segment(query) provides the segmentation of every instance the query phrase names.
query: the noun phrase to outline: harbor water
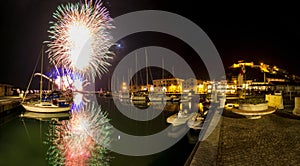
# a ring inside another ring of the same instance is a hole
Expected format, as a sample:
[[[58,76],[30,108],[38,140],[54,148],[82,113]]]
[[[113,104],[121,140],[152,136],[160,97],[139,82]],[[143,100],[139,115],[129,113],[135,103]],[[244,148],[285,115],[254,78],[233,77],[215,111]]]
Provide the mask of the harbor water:
[[[36,165],[43,166],[52,165],[49,159],[52,161],[56,160],[55,155],[49,156],[49,143],[47,143],[52,122],[51,118],[31,118],[19,116],[25,111],[21,106],[11,110],[9,114],[1,115],[0,138],[0,165],[10,165],[14,166],[27,165]],[[111,97],[97,96],[97,101],[102,111],[107,112],[107,118],[110,119],[109,123],[115,128],[129,135],[142,136],[152,135],[166,129],[170,124],[166,122],[166,118],[176,113],[181,109],[185,109],[187,108],[184,103],[176,102],[166,102],[140,103],[134,104],[127,100],[115,100]],[[152,166],[167,165],[180,166],[184,165],[198,140],[199,132],[189,128],[186,133],[179,130],[174,130],[173,133],[169,133],[170,140],[177,138],[178,140],[171,146],[160,151],[143,155],[128,155],[113,151],[106,154],[109,159],[108,164],[114,166],[125,165]],[[132,110],[144,111],[151,106],[151,108],[146,115],[152,119],[143,121],[134,119],[137,113]],[[55,119],[61,121],[69,121],[70,116],[61,116]],[[119,135],[117,139],[122,139]],[[183,138],[179,136],[183,134]],[[115,139],[113,135],[111,139]]]

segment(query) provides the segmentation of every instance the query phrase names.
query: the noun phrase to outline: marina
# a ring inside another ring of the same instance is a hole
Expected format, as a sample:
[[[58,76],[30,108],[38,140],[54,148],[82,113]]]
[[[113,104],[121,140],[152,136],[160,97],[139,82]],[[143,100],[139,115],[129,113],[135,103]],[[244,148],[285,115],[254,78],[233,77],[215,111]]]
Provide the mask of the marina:
[[[300,82],[298,54],[299,30],[298,15],[292,10],[284,12],[271,8],[253,11],[241,6],[241,11],[231,15],[229,7],[223,7],[226,11],[217,10],[220,14],[214,12],[202,10],[196,2],[184,2],[137,0],[129,1],[95,0],[30,1],[9,1],[2,10],[4,17],[2,21],[2,52],[0,86],[0,166],[92,166],[96,165],[113,166],[206,166],[257,165],[300,166]],[[232,12],[240,8],[235,6]]]
[[[183,165],[187,166],[192,165],[206,164],[210,165],[213,163],[217,164],[241,163],[253,161],[250,154],[245,158],[235,158],[235,160],[230,160],[227,151],[229,147],[222,144],[234,141],[236,142],[230,146],[235,149],[235,153],[242,153],[243,149],[247,152],[247,149],[241,148],[245,144],[241,144],[240,139],[245,139],[250,141],[259,143],[261,141],[256,139],[263,139],[270,134],[275,141],[280,141],[281,148],[275,150],[272,143],[264,143],[264,149],[269,151],[265,151],[257,147],[252,153],[262,153],[266,156],[257,159],[257,162],[263,162],[271,159],[275,162],[280,163],[284,161],[272,157],[275,152],[290,158],[289,163],[297,162],[297,148],[292,151],[287,151],[288,146],[292,140],[294,146],[299,146],[299,140],[292,139],[299,135],[298,129],[300,117],[292,114],[293,108],[287,104],[284,109],[277,110],[273,113],[269,115],[265,115],[261,118],[257,120],[248,119],[236,113],[230,109],[225,109],[220,120],[211,134],[204,141],[199,141],[199,134],[205,125],[200,121],[204,122],[203,114],[199,116],[197,120],[201,126],[192,126],[192,123],[197,117],[193,116],[182,123],[172,126],[168,132],[167,137],[175,139],[184,135],[178,142],[165,151],[147,156],[128,156],[112,152],[108,155],[112,158],[110,162],[111,165],[119,165],[125,161],[133,165],[137,164],[140,165],[163,165],[170,164],[179,166]],[[1,133],[7,133],[0,137],[1,142],[2,152],[7,152],[0,156],[1,165],[9,163],[12,165],[27,164],[34,162],[40,165],[48,165],[46,158],[48,145],[43,143],[47,138],[47,133],[52,121],[70,120],[70,114],[62,113],[51,114],[27,112],[19,105],[8,113],[1,116]],[[154,116],[155,118],[149,121],[139,122],[128,118],[118,111],[118,106],[122,106],[123,110],[127,112],[131,117],[139,116],[135,109],[142,111],[150,106],[141,109],[128,100],[124,101],[118,99],[114,101],[112,97],[100,96],[99,94],[98,101],[103,110],[107,110],[112,125],[125,132],[136,135],[151,135],[161,130],[170,125],[167,119],[188,108],[188,105],[184,106],[184,103],[172,102],[160,103],[156,102],[148,104],[153,106],[153,112],[149,112],[148,116]],[[279,123],[289,126],[290,130],[284,130],[285,138],[278,132],[272,134],[270,132],[278,129],[279,124],[275,124],[275,119]],[[261,123],[269,128],[263,130],[259,137],[254,138],[244,133],[249,131],[254,132],[262,127]],[[235,130],[240,126],[244,126],[244,131],[239,131]],[[232,140],[228,140],[225,136],[231,133]],[[169,161],[165,158],[172,158],[176,156],[176,160]],[[158,116],[154,115],[161,109],[164,109]],[[288,103],[288,98],[285,98],[284,103]],[[18,149],[17,154],[11,149]],[[262,146],[258,144],[250,144],[253,146]],[[5,146],[9,144],[14,146],[12,147]],[[33,153],[27,153],[28,149]],[[175,153],[180,149],[181,153]],[[21,154],[26,152],[26,155]]]

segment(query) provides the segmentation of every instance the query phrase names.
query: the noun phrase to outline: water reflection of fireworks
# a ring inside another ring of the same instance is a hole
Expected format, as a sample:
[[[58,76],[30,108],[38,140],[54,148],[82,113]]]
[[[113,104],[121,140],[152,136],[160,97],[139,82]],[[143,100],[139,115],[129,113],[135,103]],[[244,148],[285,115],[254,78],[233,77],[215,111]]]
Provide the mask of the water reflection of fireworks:
[[[102,111],[100,106],[97,107],[95,104],[87,104],[81,110],[73,111],[69,120],[59,121],[52,121],[48,136],[48,141],[46,142],[50,144],[47,154],[49,163],[52,165],[109,165],[110,158],[109,157],[109,152],[107,148],[110,143],[111,126],[107,117],[107,113]]]

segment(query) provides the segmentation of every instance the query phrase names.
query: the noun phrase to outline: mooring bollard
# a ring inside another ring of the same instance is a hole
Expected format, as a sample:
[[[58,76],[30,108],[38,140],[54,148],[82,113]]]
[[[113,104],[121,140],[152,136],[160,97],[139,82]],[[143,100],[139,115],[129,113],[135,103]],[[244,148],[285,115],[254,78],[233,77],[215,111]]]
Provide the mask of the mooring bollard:
[[[300,116],[300,97],[295,97],[295,106],[293,112],[294,115]]]

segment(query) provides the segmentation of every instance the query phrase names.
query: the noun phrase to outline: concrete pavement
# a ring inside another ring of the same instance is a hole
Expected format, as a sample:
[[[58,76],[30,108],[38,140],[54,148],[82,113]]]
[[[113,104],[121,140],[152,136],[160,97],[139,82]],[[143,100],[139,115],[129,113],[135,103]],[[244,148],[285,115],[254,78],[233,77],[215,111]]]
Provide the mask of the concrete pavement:
[[[277,110],[273,114],[265,115],[260,119],[248,119],[243,116],[235,114],[230,111],[224,109],[221,120],[218,123],[218,125],[208,138],[197,145],[194,150],[195,154],[191,156],[191,160],[185,165],[198,166],[215,165],[220,166],[235,165],[239,166],[244,165],[270,165],[284,166],[289,165],[296,166],[300,165],[300,117],[296,116],[292,114],[292,108],[288,108],[281,110]]]

